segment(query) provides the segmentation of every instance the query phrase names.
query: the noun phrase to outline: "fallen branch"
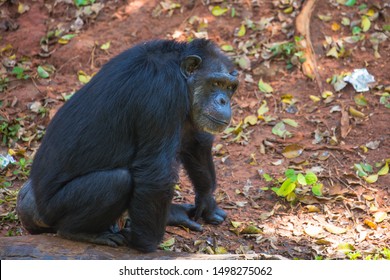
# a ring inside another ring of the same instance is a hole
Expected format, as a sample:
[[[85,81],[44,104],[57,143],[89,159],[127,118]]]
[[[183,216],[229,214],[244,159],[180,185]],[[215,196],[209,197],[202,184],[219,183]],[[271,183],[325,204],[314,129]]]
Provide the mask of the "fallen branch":
[[[321,145],[318,145],[304,144],[303,146],[304,150],[308,151],[327,150],[334,150],[341,151],[345,152],[356,153],[353,146],[348,145],[342,146]],[[289,140],[278,139],[274,138],[266,138],[265,140],[271,143],[276,143],[284,147],[292,144],[298,142],[293,139]]]

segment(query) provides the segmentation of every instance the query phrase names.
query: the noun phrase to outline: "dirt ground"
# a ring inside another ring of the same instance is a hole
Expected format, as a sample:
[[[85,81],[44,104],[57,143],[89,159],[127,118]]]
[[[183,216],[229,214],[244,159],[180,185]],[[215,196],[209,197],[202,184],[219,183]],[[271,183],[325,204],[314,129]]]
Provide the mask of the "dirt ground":
[[[74,92],[109,59],[137,43],[158,38],[185,40],[201,37],[212,39],[235,61],[240,72],[240,86],[233,100],[233,120],[230,128],[216,138],[214,150],[218,182],[216,197],[219,204],[229,215],[221,226],[204,225],[204,232],[190,232],[182,228],[167,227],[163,249],[211,254],[230,253],[263,253],[301,259],[365,259],[390,258],[390,177],[387,173],[390,159],[390,59],[390,1],[359,1],[350,7],[340,0],[316,1],[310,20],[310,35],[317,71],[317,79],[312,79],[303,73],[302,64],[306,58],[302,53],[309,48],[295,30],[296,19],[302,8],[302,1],[263,1],[259,0],[211,1],[135,1],[107,0],[85,1],[88,5],[78,8],[73,1],[61,0],[10,1],[0,0],[0,124],[2,140],[0,155],[10,154],[18,161],[0,170],[0,194],[1,236],[29,234],[20,226],[14,209],[17,191],[28,175],[30,164],[46,126],[61,105]],[[364,67],[375,79],[367,92],[357,93],[350,84],[336,91],[331,79]],[[285,172],[290,169],[303,175],[313,172],[319,180],[315,184],[321,192],[314,194],[310,185],[300,184],[285,197],[277,195],[272,188],[281,186],[286,180]],[[182,171],[175,198],[176,202],[192,203],[194,194],[190,183]],[[284,125],[287,130],[276,136],[276,128]]]

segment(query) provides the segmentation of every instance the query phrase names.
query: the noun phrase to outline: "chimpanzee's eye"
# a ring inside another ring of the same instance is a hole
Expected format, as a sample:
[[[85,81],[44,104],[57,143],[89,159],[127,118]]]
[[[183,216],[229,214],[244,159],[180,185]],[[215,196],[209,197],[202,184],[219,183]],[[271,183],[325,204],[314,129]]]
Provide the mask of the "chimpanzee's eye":
[[[235,85],[230,85],[226,88],[231,91],[235,91],[237,88],[237,86]]]
[[[223,88],[223,83],[219,81],[214,81],[213,84],[214,87]]]

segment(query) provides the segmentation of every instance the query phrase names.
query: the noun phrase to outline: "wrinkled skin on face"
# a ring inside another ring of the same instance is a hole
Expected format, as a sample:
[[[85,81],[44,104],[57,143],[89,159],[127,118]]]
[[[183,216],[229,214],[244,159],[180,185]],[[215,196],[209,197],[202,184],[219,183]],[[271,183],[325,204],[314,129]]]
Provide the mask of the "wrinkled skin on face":
[[[231,116],[231,99],[238,86],[237,71],[233,69],[230,63],[221,63],[221,61],[211,61],[203,62],[201,58],[197,56],[190,56],[183,62],[185,69],[184,74],[187,78],[187,82],[191,93],[191,118],[195,126],[202,131],[214,134],[221,132],[230,124]]]

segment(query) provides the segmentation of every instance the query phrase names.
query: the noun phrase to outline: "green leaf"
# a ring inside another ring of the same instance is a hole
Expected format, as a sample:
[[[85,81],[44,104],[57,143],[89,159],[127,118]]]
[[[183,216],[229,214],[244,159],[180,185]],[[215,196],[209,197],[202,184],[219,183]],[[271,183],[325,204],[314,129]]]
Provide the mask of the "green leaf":
[[[261,78],[258,83],[259,90],[265,93],[271,93],[273,92],[273,88],[267,83],[263,82],[263,81]]]
[[[331,57],[338,58],[339,56],[338,52],[336,47],[335,46],[331,48],[326,54],[326,56]]]
[[[226,52],[234,51],[234,50],[233,46],[229,45],[223,45],[222,44],[221,49]]]
[[[322,21],[326,22],[332,20],[332,16],[328,14],[329,15],[326,15],[318,14],[318,18]]]
[[[303,186],[307,185],[307,183],[305,177],[302,173],[299,173],[297,176],[297,180],[299,184]]]
[[[78,70],[78,77],[79,81],[83,84],[85,84],[89,82],[91,78],[91,76],[87,75],[84,71],[80,70],[79,72]]]
[[[282,138],[289,137],[293,136],[292,135],[291,132],[287,131],[284,123],[281,121],[282,122],[278,122],[272,129],[272,133]]]
[[[269,110],[268,105],[267,107],[267,103],[264,99],[263,102],[259,109],[257,111],[258,116],[262,116],[268,112]]]
[[[279,189],[278,188],[277,195],[280,196],[285,197],[292,192],[293,192],[296,186],[296,185],[291,179],[287,178],[283,183]]]
[[[364,170],[361,164],[354,164],[354,168],[356,169],[357,173],[357,174],[359,177],[368,176],[368,175]]]
[[[341,243],[337,246],[337,250],[345,253],[348,253],[355,250],[354,246],[348,243]]]
[[[389,166],[387,162],[386,163],[380,170],[379,170],[377,174],[381,176],[385,175],[389,173]]]
[[[341,24],[345,26],[349,26],[350,24],[350,19],[346,17],[343,17],[341,23]]]
[[[386,248],[384,248],[381,252],[382,255],[388,260],[390,260],[390,249]]]
[[[308,172],[305,176],[306,183],[309,185],[312,185],[316,183],[317,181],[318,180],[316,175],[312,172]]]
[[[215,249],[215,254],[227,254],[228,252],[226,248],[219,246]]]
[[[253,115],[248,115],[250,116],[245,117],[244,122],[244,124],[248,124],[252,126],[256,125],[258,120],[257,116]]]
[[[363,16],[362,19],[361,25],[363,32],[367,32],[370,28],[371,26],[371,22],[367,16]]]
[[[219,6],[214,6],[211,11],[214,16],[220,16],[224,14],[228,11],[228,8],[222,8]]]
[[[160,248],[166,250],[167,250],[174,245],[175,241],[175,238],[173,237],[160,244]]]
[[[280,188],[276,187],[272,187],[271,190],[274,191],[277,195],[278,193]]]
[[[352,33],[353,35],[357,35],[361,33],[362,29],[360,27],[356,26],[355,25],[352,29]]]
[[[366,182],[371,183],[375,183],[378,179],[378,174],[373,174],[364,178]]]
[[[285,175],[289,180],[290,178],[291,182],[295,182],[297,180],[297,176],[295,170],[293,169],[288,169],[285,171]]]
[[[356,4],[356,0],[347,0],[347,2],[343,5],[348,6],[350,7],[355,5]]]
[[[237,33],[237,36],[240,37],[244,36],[246,33],[246,28],[244,24],[242,24],[239,29]]]
[[[45,79],[49,78],[50,75],[49,74],[42,66],[38,66],[37,70],[38,74],[40,77]]]
[[[21,67],[16,66],[16,67],[13,68],[12,73],[13,74],[15,74],[17,79],[22,79],[23,77],[24,69]]]
[[[258,228],[257,227],[252,225],[249,225],[243,229],[240,233],[245,234],[259,234],[263,232]]]
[[[312,187],[312,191],[314,195],[318,196],[322,196],[322,192],[323,186],[322,184],[314,184]]]
[[[282,119],[282,120],[284,123],[289,125],[295,128],[299,126],[299,125],[295,120],[287,118],[288,119]]]
[[[78,7],[85,6],[91,4],[92,4],[96,1],[94,0],[74,0],[74,4]]]
[[[245,70],[247,70],[251,68],[251,63],[249,58],[244,54],[245,55],[243,55],[239,58],[238,63],[240,67],[241,68]]]
[[[231,221],[231,223],[234,228],[239,228],[237,227],[241,226],[242,222],[239,222]]]
[[[269,182],[273,180],[273,179],[269,174],[265,173],[264,172],[263,177],[266,182]]]
[[[65,40],[69,40],[75,37],[77,35],[75,34],[67,34],[61,37],[61,38]]]
[[[111,42],[109,41],[105,43],[100,46],[100,49],[104,50],[108,50],[110,47]]]
[[[65,44],[69,43],[70,40],[76,36],[76,34],[69,34],[62,36],[58,41],[58,43],[65,45]]]
[[[369,164],[365,163],[361,163],[361,165],[364,171],[369,172],[373,172],[373,167]]]
[[[354,100],[357,105],[362,106],[366,106],[368,105],[368,101],[367,100],[363,94],[357,94],[359,95],[355,95]]]

